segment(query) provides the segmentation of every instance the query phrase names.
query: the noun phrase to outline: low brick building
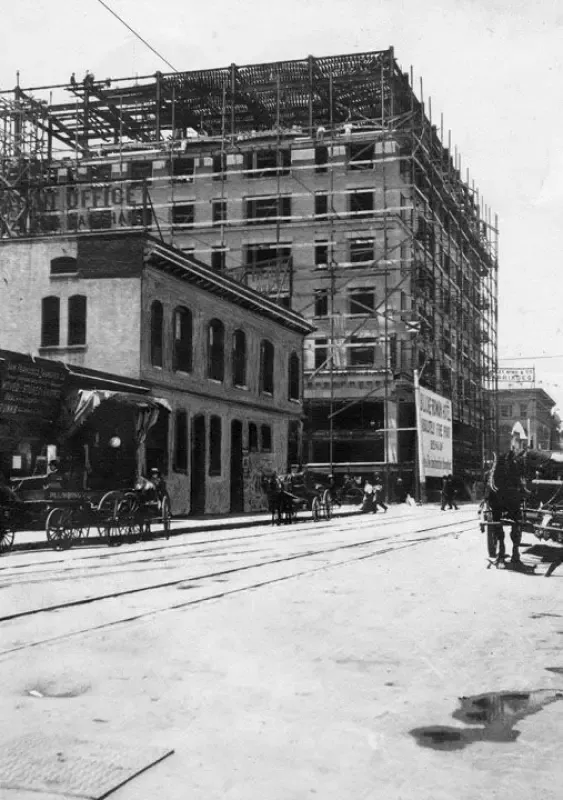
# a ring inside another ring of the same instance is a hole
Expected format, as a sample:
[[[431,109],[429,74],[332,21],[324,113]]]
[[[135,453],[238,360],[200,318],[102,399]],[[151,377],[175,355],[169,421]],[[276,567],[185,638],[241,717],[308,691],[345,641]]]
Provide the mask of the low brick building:
[[[516,423],[520,423],[528,438],[527,444],[535,449],[546,450],[560,450],[559,417],[552,412],[557,403],[543,388],[514,388],[498,389],[497,398],[499,410],[499,440],[500,451],[504,452],[510,448],[513,427]]]
[[[0,346],[139,381],[171,405],[171,415],[162,414],[144,442],[146,467],[159,466],[166,475],[174,513],[200,514],[258,510],[266,506],[260,478],[270,470],[285,471],[289,464],[300,460],[302,415],[302,344],[312,327],[297,314],[142,232],[90,234],[0,241],[0,281],[3,286]]]

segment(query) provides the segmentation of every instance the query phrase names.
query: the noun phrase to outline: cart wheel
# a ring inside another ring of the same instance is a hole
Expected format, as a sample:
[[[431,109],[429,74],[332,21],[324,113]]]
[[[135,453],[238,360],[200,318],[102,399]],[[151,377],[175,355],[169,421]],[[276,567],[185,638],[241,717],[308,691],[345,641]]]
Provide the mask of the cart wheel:
[[[321,502],[318,496],[315,496],[313,499],[311,509],[312,507],[312,513],[313,521],[318,522],[321,517]]]
[[[3,523],[0,526],[0,555],[6,553],[10,551],[13,545],[15,534],[14,529],[7,524]]]
[[[126,492],[122,499],[119,501],[117,509],[117,519],[121,529],[122,535],[134,537],[140,537],[142,530],[138,520],[139,502],[137,496],[132,492]]]
[[[168,497],[164,496],[162,500],[162,510],[161,508],[163,530],[167,540],[170,536],[171,518],[171,511],[170,502]]]
[[[72,518],[73,514],[71,509],[55,507],[48,514],[46,521],[46,533],[47,539],[55,550],[70,549],[74,533],[73,522]]]
[[[330,520],[332,516],[332,501],[329,489],[324,491],[322,499],[322,504],[324,507],[326,520]]]
[[[123,492],[112,490],[103,495],[97,506],[97,511],[99,519],[97,526],[98,532],[100,536],[107,539],[109,544],[110,535],[107,533],[110,527],[115,528],[118,515],[118,508],[119,504],[123,498]],[[115,542],[116,536],[121,535],[114,532],[111,536]]]

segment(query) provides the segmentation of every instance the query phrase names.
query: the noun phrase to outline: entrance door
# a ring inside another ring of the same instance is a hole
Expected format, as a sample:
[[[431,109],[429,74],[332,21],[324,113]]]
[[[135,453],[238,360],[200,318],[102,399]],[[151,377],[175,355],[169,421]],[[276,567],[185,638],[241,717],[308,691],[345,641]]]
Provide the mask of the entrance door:
[[[235,419],[231,424],[231,442],[230,465],[230,508],[231,512],[240,512],[244,511],[243,459],[243,450],[242,423]]]
[[[203,415],[195,416],[192,422],[191,451],[191,484],[190,515],[199,515],[205,513],[205,509],[206,487],[205,483],[206,473],[206,432],[205,419]]]

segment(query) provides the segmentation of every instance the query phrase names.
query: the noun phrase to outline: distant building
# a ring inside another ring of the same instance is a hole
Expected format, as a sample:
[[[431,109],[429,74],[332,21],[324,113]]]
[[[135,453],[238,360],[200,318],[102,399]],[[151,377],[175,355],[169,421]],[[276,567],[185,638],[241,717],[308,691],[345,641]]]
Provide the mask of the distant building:
[[[513,427],[516,423],[520,423],[527,437],[527,445],[536,449],[547,450],[560,450],[559,417],[553,413],[556,402],[543,388],[515,388],[499,389],[497,394],[499,411],[499,448],[501,452],[505,451],[510,448]]]
[[[157,465],[166,475],[174,513],[216,513],[257,510],[266,506],[260,480],[264,473],[284,470],[301,459],[303,337],[313,329],[301,316],[140,231],[135,231],[0,241],[0,283],[2,287],[2,314],[0,318],[0,347],[105,372],[136,381],[169,404],[172,413],[160,415],[145,441],[145,470]]]

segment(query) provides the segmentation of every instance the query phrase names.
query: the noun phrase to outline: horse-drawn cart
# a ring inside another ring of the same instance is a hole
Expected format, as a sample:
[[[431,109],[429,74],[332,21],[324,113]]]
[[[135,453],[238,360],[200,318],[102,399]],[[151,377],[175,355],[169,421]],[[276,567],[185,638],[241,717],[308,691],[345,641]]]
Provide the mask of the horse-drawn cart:
[[[160,525],[165,536],[169,537],[171,513],[169,500],[167,496],[148,498],[140,491],[111,490],[100,497],[98,492],[84,492],[58,499],[57,504],[48,511],[45,526],[47,539],[55,549],[68,549],[75,540],[88,537],[92,529],[109,545],[116,545],[127,539],[146,539],[152,536],[152,526]]]

